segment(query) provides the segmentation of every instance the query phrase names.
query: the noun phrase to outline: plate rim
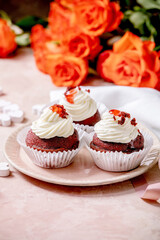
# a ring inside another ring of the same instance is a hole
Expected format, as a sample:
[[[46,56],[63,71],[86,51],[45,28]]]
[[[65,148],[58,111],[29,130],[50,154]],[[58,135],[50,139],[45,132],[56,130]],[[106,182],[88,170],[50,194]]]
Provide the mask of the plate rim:
[[[160,153],[160,142],[156,135],[149,129],[145,126],[141,124],[138,124],[144,127],[151,135],[153,139],[156,143],[155,148],[157,147],[157,149],[159,153],[152,162],[148,165],[146,165],[140,166],[135,169],[125,172],[125,175],[116,176],[116,177],[104,180],[88,181],[83,181],[83,178],[80,182],[79,180],[75,182],[67,179],[64,180],[58,179],[58,181],[54,178],[45,177],[40,175],[39,173],[35,173],[31,168],[30,171],[29,171],[15,163],[15,161],[8,156],[7,151],[7,143],[8,143],[10,139],[14,137],[16,142],[17,142],[16,137],[20,130],[30,125],[32,123],[28,123],[24,125],[17,128],[12,132],[10,134],[4,143],[3,148],[3,152],[6,158],[11,165],[15,168],[22,173],[35,179],[54,184],[68,186],[86,187],[89,186],[101,186],[126,181],[143,174],[151,168],[158,162],[158,158]],[[148,154],[153,150],[154,144],[149,151]],[[19,147],[17,151],[20,151],[21,148],[19,144],[18,145]],[[38,166],[34,165],[38,168],[40,167]],[[138,171],[136,170],[139,169]]]

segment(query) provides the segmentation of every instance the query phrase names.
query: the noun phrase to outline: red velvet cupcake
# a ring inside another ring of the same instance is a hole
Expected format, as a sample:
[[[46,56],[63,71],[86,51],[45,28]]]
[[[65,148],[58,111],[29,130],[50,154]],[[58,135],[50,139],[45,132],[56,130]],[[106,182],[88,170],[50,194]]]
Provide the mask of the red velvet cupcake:
[[[138,166],[142,160],[144,156],[148,150],[147,146],[144,148],[144,136],[140,131],[137,126],[136,119],[131,117],[129,113],[124,112],[117,110],[111,110],[103,114],[102,120],[97,123],[94,128],[95,132],[90,143],[88,148],[97,166],[104,170],[113,171],[127,171],[134,168]]]
[[[33,161],[37,165],[48,168],[55,168],[64,167],[68,165],[72,162],[72,158],[77,154],[80,149],[79,139],[80,131],[79,132],[74,128],[72,119],[66,111],[62,105],[54,105],[45,109],[39,119],[33,122],[31,127],[23,130],[19,135],[17,140],[21,145]],[[23,139],[26,135],[25,140]]]
[[[95,132],[98,132],[94,134],[93,139],[90,145],[91,148],[97,151],[105,152],[108,151],[115,151],[119,152],[121,151],[124,153],[131,153],[137,151],[142,150],[144,146],[144,138],[143,136],[137,128],[136,126],[137,124],[135,118],[131,119],[131,117],[129,113],[118,111],[120,110],[110,110],[109,113],[108,113],[103,116],[103,120],[95,126]],[[114,128],[116,128],[118,133],[114,132]],[[105,125],[105,130],[104,127],[104,123]],[[102,129],[103,126],[103,131]]]
[[[100,119],[101,119],[99,111],[97,108],[97,104],[90,96],[90,90],[84,90],[84,91],[79,87],[75,87],[77,88],[69,88],[64,94],[61,100],[60,101],[61,104],[63,104],[66,110],[70,115],[72,118],[74,123],[82,126],[83,125],[84,127],[83,130],[85,130],[88,128],[84,126],[93,127]]]

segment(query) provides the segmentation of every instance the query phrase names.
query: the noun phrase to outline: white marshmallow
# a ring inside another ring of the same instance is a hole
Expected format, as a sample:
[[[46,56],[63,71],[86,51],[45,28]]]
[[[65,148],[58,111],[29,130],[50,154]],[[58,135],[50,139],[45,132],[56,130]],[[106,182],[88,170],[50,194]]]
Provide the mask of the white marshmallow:
[[[14,111],[9,113],[10,117],[11,117],[11,121],[15,123],[21,123],[23,121],[24,117],[24,112],[20,110],[16,111]]]
[[[7,162],[0,162],[0,177],[4,177],[9,176],[10,172],[9,165]]]
[[[3,108],[11,104],[11,102],[3,100],[0,100],[0,111],[3,111]]]
[[[19,106],[16,104],[10,104],[8,105],[3,107],[3,113],[10,113],[10,112],[19,110]]]
[[[32,108],[32,113],[39,116],[41,114],[42,110],[45,106],[45,104],[35,104],[37,105],[33,105]]]
[[[1,125],[7,127],[11,125],[11,119],[9,115],[7,114],[2,113],[1,115],[0,113],[0,121]]]

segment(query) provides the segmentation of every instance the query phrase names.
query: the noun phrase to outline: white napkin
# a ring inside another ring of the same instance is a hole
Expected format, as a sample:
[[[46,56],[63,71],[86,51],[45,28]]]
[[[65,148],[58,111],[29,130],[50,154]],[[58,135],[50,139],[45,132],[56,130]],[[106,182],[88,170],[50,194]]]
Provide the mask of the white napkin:
[[[99,102],[103,102],[108,108],[109,109],[119,109],[127,112],[137,119],[137,122],[142,122],[140,123],[144,124],[156,134],[159,138],[160,140],[160,92],[154,89],[148,88],[139,88],[120,86],[106,86],[94,87],[89,86],[85,87],[82,87],[82,89],[90,89],[91,91],[91,95],[95,100]],[[66,88],[61,88],[60,90],[52,91],[50,93],[50,100],[52,101],[60,97],[58,95],[64,93],[65,89]]]

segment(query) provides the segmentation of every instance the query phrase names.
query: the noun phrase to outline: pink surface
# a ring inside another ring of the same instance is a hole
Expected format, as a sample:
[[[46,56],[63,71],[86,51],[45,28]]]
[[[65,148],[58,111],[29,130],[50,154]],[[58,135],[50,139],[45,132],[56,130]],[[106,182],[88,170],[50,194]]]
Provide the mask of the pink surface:
[[[60,186],[43,182],[26,176],[11,167],[12,174],[8,177],[4,178],[0,178],[0,240],[8,240],[12,239],[21,240],[27,239],[44,240],[62,240],[75,240],[88,239],[86,240],[106,239],[115,240],[136,239],[147,240],[149,239],[160,240],[160,212],[159,203],[154,201],[143,200],[139,197],[130,181],[99,187],[70,187]],[[0,99],[8,100],[18,104],[25,111],[26,117],[26,122],[35,118],[30,111],[33,104],[46,103],[49,101],[49,91],[55,89],[48,76],[41,73],[36,69],[30,49],[21,49],[14,58],[0,60],[0,71],[1,73],[0,84],[6,94],[0,97]],[[8,135],[18,126],[23,124],[16,124],[11,127],[0,127],[0,161],[6,161],[2,152],[4,142]],[[160,171],[157,164],[153,168],[143,175],[149,185],[160,181]],[[104,84],[100,82],[96,79],[93,84],[99,83]]]

